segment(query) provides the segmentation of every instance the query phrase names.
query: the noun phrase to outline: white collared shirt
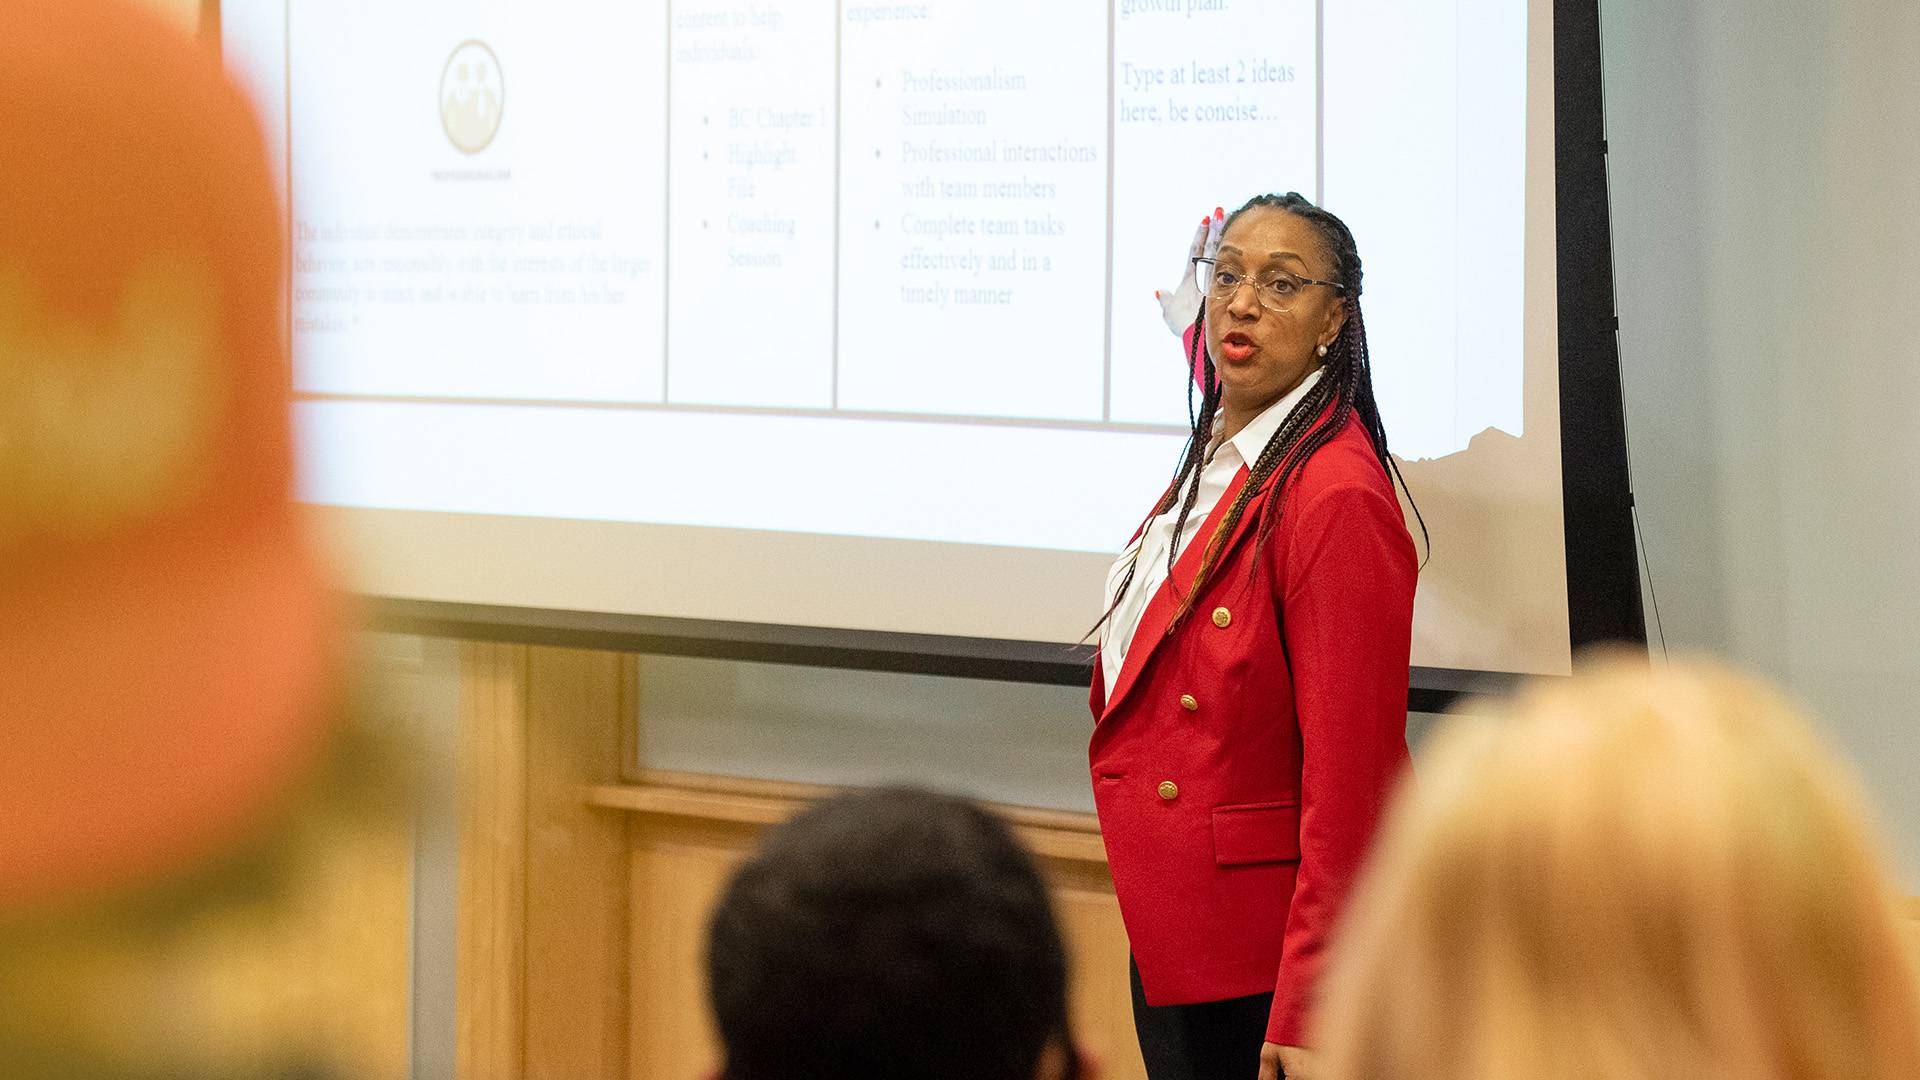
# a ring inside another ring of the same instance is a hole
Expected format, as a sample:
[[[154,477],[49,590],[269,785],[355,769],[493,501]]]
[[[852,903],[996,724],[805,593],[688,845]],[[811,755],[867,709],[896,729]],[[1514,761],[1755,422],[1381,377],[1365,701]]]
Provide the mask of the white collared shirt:
[[[1134,577],[1122,602],[1114,609],[1102,638],[1101,657],[1106,694],[1110,700],[1135,633],[1150,601],[1167,580],[1170,544],[1176,560],[1206,521],[1242,467],[1255,461],[1282,422],[1322,375],[1316,367],[1294,389],[1259,414],[1240,431],[1217,447],[1190,483],[1198,483],[1198,492],[1176,544],[1173,534],[1182,500],[1177,497],[1170,509],[1152,519],[1112,565],[1104,586],[1105,607],[1111,604],[1137,548],[1138,554]]]

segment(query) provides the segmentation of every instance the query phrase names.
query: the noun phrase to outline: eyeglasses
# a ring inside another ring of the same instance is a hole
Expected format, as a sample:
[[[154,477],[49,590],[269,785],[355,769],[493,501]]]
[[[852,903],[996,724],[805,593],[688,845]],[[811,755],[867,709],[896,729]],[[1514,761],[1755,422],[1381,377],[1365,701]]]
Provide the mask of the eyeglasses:
[[[1192,260],[1196,285],[1212,302],[1225,303],[1236,297],[1241,285],[1252,285],[1262,306],[1273,312],[1286,312],[1298,301],[1305,287],[1316,285],[1328,287],[1341,294],[1346,293],[1346,287],[1339,283],[1308,278],[1281,272],[1262,278],[1245,276],[1235,269],[1218,266],[1215,258],[1197,257]]]

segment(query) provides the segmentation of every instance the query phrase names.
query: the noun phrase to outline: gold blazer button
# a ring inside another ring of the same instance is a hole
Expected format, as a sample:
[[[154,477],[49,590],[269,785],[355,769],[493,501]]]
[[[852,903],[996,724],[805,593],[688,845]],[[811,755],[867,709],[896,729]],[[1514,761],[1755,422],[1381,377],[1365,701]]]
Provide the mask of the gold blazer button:
[[[1196,711],[1199,706],[1197,699],[1192,694],[1183,694],[1179,700],[1182,708],[1188,711]]]
[[[1220,628],[1227,628],[1230,624],[1232,616],[1228,608],[1222,606],[1215,609],[1212,614],[1212,619],[1215,625]]]
[[[1162,781],[1158,786],[1158,793],[1160,798],[1165,801],[1171,801],[1177,798],[1179,792],[1176,784],[1171,781]]]

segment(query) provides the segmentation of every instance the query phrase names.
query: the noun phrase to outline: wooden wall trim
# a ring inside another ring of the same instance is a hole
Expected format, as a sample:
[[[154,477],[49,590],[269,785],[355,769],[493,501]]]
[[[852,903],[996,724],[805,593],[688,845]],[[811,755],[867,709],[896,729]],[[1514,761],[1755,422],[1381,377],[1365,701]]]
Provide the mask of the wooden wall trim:
[[[538,646],[529,650],[527,677],[527,783],[525,1080],[614,1080],[628,1075],[628,817],[591,806],[581,795],[589,785],[617,781],[622,766],[621,711],[625,702],[619,654]]]
[[[592,805],[646,815],[759,826],[781,823],[808,804],[842,789],[819,785],[650,770],[641,770],[636,776],[639,782],[592,786],[585,795]],[[1016,833],[1036,855],[1103,871],[1107,860],[1094,815],[1031,808],[989,805],[1012,824]]]
[[[456,1072],[461,1080],[611,1080],[628,1076],[628,816],[592,806],[582,795],[589,786],[618,780],[622,764],[620,720],[627,701],[618,654],[474,642],[464,646],[462,671],[461,814],[456,981]]]
[[[526,670],[529,650],[526,646],[472,643],[463,646],[461,670],[460,825],[457,928],[455,1065],[459,1080],[523,1080],[525,979],[527,758]]]

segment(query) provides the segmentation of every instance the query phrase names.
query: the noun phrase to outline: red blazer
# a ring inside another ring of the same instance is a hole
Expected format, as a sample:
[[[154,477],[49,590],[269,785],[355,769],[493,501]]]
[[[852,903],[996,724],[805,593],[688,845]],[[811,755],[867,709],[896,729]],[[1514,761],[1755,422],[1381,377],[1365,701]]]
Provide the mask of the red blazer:
[[[1179,598],[1194,579],[1203,547],[1248,476],[1244,467],[1145,611],[1109,701],[1097,665],[1090,698],[1096,725],[1088,748],[1095,800],[1111,872],[1147,1002],[1157,1005],[1210,1001],[1274,991],[1267,1040],[1301,1046],[1324,948],[1392,785],[1408,763],[1405,728],[1416,557],[1397,498],[1358,421],[1351,421],[1289,479],[1282,514],[1254,560],[1254,527],[1272,486],[1253,497],[1197,605],[1170,636],[1166,631]]]

